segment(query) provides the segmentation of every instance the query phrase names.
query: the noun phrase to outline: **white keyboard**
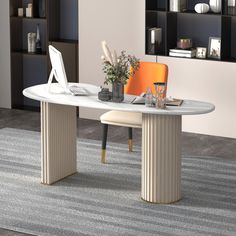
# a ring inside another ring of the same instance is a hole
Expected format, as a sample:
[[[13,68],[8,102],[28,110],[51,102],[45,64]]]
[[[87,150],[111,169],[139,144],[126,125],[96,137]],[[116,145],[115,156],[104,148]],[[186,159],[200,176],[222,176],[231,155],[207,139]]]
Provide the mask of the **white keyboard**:
[[[70,91],[72,95],[77,96],[84,96],[88,95],[88,93],[84,88],[74,85],[70,86],[69,87],[69,91]]]

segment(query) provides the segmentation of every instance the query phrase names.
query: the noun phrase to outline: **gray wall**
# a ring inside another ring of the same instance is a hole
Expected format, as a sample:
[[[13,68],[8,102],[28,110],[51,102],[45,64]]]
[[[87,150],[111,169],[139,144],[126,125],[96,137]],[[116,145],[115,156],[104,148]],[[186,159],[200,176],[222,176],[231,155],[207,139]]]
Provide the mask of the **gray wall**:
[[[10,26],[9,15],[9,0],[1,0],[0,13],[0,107],[6,108],[10,108],[11,106],[11,87],[10,62],[10,29],[9,24]]]

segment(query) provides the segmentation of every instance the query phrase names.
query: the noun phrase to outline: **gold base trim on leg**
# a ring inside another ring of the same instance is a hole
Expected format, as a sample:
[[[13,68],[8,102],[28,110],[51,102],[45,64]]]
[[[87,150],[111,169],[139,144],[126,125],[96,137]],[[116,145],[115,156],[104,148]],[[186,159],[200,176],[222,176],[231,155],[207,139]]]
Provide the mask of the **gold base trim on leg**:
[[[141,200],[149,204],[158,205],[174,204],[175,204],[182,200],[182,197],[179,199],[175,201],[165,202],[156,202],[148,201],[141,197]]]
[[[106,162],[106,149],[102,149],[101,156],[101,161],[104,165]]]
[[[128,141],[129,152],[133,152],[133,141],[134,140],[130,139]]]

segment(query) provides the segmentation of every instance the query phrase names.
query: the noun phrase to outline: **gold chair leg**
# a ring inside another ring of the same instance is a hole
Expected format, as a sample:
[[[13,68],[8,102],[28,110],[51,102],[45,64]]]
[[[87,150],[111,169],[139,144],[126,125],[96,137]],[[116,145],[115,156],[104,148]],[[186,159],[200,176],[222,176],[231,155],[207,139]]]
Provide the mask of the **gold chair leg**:
[[[129,152],[132,152],[133,150],[133,140],[131,139],[128,140]]]
[[[101,157],[101,161],[104,165],[106,162],[106,149],[102,149]]]

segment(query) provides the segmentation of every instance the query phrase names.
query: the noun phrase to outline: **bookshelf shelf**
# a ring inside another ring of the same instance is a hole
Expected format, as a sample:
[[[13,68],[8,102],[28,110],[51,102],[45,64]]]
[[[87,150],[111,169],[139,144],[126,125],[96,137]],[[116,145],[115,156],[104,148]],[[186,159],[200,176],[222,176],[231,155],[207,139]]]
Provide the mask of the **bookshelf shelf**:
[[[51,69],[48,51],[48,45],[52,44],[60,50],[63,56],[68,79],[71,82],[77,82],[78,78],[78,65],[77,61],[78,53],[78,0],[10,0],[10,21],[11,43],[11,60],[12,108],[29,109],[27,108],[38,110],[40,104],[38,103],[23,97],[22,90],[27,87],[42,83],[46,83]],[[27,36],[30,31],[36,33],[37,25],[39,25],[40,35],[42,50],[42,54],[28,53],[28,41]],[[33,17],[18,17],[18,8],[23,8],[25,14],[25,9],[29,3],[32,3],[33,8]],[[53,39],[61,43],[55,44]],[[38,8],[43,5],[43,10]]]
[[[201,47],[208,49],[210,37],[216,37],[221,39],[220,59],[215,61],[236,62],[236,16],[227,14],[227,10],[226,1],[222,1],[222,9],[220,13],[214,13],[210,11],[204,14],[199,14],[194,11],[194,6],[200,1],[192,0],[187,0],[186,9],[182,12],[173,12],[169,10],[169,0],[146,0],[146,8],[145,12],[146,20],[145,26],[146,28],[146,55],[156,55],[169,56],[170,49],[177,48],[177,40],[183,38],[188,38],[192,39],[194,48]],[[150,51],[150,39],[151,41],[150,30],[153,28],[162,28],[162,43],[158,46],[158,50],[154,53]],[[214,59],[206,57],[204,60],[214,60]],[[209,1],[205,2],[209,4]]]

